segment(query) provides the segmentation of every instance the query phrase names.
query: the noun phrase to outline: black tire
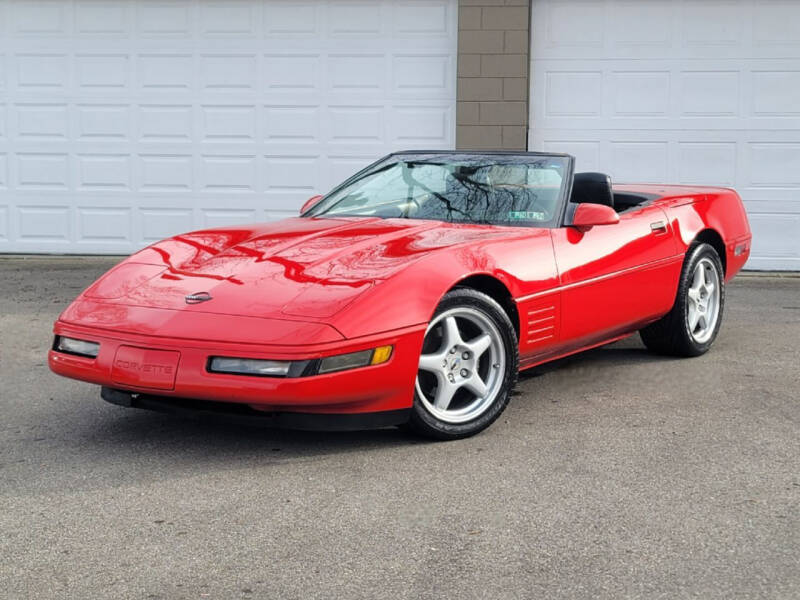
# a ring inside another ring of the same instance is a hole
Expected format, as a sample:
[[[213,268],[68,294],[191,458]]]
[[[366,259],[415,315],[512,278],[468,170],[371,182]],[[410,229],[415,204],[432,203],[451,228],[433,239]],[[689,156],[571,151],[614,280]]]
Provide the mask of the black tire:
[[[499,389],[490,406],[474,419],[459,423],[450,423],[442,420],[430,412],[420,398],[415,385],[414,402],[410,419],[406,428],[420,435],[441,440],[452,440],[472,436],[485,429],[496,420],[507,406],[517,380],[519,360],[517,335],[509,317],[497,301],[482,292],[469,288],[456,288],[445,295],[434,312],[432,321],[442,313],[457,308],[468,308],[479,311],[495,325],[502,341],[501,345],[505,354],[505,367]]]
[[[676,299],[670,312],[659,320],[640,330],[641,339],[649,350],[659,354],[683,357],[696,357],[708,351],[717,336],[723,317],[725,298],[724,272],[719,255],[710,244],[700,243],[691,247],[687,253],[681,273]],[[719,306],[715,325],[709,338],[701,342],[697,341],[690,330],[688,312],[688,291],[692,284],[693,273],[699,262],[704,259],[708,259],[716,271],[719,284]]]

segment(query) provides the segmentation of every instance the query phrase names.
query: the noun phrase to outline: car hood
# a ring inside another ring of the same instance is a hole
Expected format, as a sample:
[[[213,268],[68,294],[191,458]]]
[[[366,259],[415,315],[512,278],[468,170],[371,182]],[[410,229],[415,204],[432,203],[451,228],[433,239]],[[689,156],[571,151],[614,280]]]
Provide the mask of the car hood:
[[[479,240],[510,235],[506,228],[402,219],[351,218],[343,219],[293,218],[264,225],[207,230],[177,236],[153,245],[134,255],[107,274],[84,293],[85,297],[111,303],[212,313],[272,317],[324,319],[337,313],[368,289],[431,253]]]

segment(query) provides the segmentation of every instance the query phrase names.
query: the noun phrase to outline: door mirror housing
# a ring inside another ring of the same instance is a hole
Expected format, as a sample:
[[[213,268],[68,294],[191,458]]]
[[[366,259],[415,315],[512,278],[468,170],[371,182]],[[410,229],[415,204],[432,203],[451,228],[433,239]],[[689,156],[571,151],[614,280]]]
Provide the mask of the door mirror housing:
[[[306,201],[300,209],[299,214],[302,216],[312,208],[321,200],[323,196],[318,194],[318,195],[313,196]]]
[[[590,203],[579,203],[575,209],[571,221],[570,225],[582,231],[586,231],[595,226],[611,225],[619,223],[620,219],[618,213],[612,208],[606,205]]]

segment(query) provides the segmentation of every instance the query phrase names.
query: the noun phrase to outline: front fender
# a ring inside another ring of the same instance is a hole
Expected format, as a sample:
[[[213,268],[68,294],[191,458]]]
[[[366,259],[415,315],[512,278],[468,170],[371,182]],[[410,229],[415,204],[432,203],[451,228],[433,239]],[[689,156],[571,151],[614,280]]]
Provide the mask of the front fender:
[[[518,238],[489,241],[481,244],[455,247],[431,254],[411,264],[405,269],[384,280],[378,282],[332,319],[326,321],[348,338],[427,324],[443,296],[461,281],[475,275],[485,275],[495,278],[505,286],[514,300],[556,287],[558,277],[549,229],[530,229]]]

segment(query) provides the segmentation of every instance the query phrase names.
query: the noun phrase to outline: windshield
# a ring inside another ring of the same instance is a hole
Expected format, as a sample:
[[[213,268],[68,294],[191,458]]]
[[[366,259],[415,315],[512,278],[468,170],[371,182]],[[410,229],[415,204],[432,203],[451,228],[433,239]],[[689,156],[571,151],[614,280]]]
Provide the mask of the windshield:
[[[551,225],[556,219],[569,167],[569,158],[564,156],[520,155],[442,154],[403,154],[393,155],[369,167],[327,195],[304,216],[366,216],[370,217],[424,219],[451,222],[543,227]]]

